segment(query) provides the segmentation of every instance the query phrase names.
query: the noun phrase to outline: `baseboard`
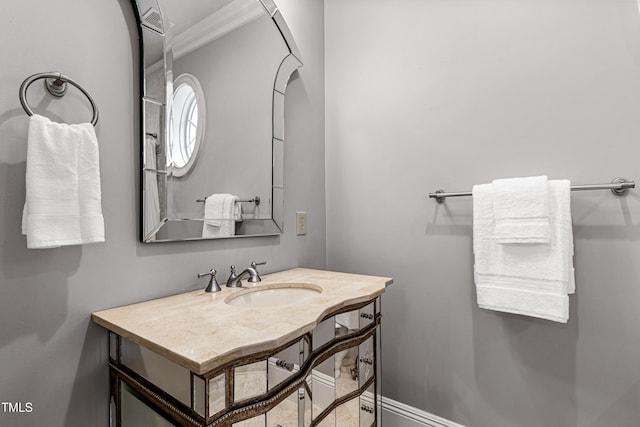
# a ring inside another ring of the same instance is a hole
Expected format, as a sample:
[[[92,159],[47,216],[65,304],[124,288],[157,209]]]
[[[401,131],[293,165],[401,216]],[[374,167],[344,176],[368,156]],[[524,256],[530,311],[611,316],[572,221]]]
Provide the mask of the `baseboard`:
[[[463,427],[464,426],[411,406],[383,396],[377,400],[382,411],[382,427]],[[314,370],[314,381],[316,381],[314,391],[319,394],[322,400],[325,394],[328,396],[333,396],[334,379],[330,376]],[[373,395],[366,391],[362,396],[365,402],[373,403]]]
[[[464,427],[464,426],[411,406],[391,399],[383,396],[380,400],[382,410],[383,426],[404,427],[419,427],[423,426],[432,427]]]

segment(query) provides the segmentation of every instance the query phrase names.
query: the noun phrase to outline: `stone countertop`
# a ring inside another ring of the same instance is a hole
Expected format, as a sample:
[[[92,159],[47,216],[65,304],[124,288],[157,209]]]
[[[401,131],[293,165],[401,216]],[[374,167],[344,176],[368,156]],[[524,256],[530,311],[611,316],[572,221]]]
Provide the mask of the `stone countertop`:
[[[310,331],[326,316],[346,306],[372,300],[383,293],[393,280],[389,278],[342,273],[318,270],[297,268],[261,276],[263,280],[254,286],[245,280],[243,288],[228,288],[222,284],[222,292],[208,293],[200,290],[92,313],[92,320],[99,325],[131,341],[141,345],[198,374],[204,374],[237,358],[277,347]],[[305,284],[322,288],[322,292],[295,305],[284,305],[260,308],[231,306],[225,303],[233,294],[274,284]]]

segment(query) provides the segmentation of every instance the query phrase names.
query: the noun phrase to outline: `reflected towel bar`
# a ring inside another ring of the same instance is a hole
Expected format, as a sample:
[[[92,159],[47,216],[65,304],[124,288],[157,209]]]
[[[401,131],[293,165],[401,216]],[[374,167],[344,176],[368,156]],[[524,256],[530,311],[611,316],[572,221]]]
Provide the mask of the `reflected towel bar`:
[[[143,167],[143,171],[146,171],[155,173],[159,174],[168,175],[169,173],[168,171],[155,169],[156,168],[149,168],[145,167],[144,169]]]
[[[612,183],[604,184],[599,184],[577,185],[571,186],[571,191],[600,190],[610,190],[615,195],[620,197],[626,195],[629,189],[635,188],[635,182],[626,180],[625,178],[616,178],[610,182]],[[444,190],[439,190],[429,194],[429,198],[434,198],[439,204],[443,203],[445,198],[450,197],[455,197],[472,196],[472,192],[444,192]]]
[[[256,206],[259,206],[261,201],[260,197],[258,196],[254,196],[256,197],[246,200],[239,199],[238,202],[245,203],[255,203]],[[203,199],[198,199],[195,201],[199,203],[203,203],[206,201],[206,197]]]

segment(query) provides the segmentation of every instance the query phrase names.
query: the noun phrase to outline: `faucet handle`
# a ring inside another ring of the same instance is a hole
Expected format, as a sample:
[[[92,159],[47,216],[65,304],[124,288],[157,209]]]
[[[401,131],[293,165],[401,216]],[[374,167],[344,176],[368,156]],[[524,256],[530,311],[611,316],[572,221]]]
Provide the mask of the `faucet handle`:
[[[197,276],[198,278],[207,277],[205,276],[210,276],[215,277],[216,273],[216,270],[212,268],[209,272],[203,273],[198,273]]]
[[[211,276],[208,284],[205,290],[205,292],[211,292],[209,293],[219,292],[222,290],[219,285],[216,278],[216,270],[212,268],[209,272],[205,273],[201,273],[197,274],[197,277],[200,278],[207,276]]]
[[[264,265],[268,263],[266,261],[258,262],[254,261],[251,263],[251,267],[255,268],[255,267],[259,265]]]

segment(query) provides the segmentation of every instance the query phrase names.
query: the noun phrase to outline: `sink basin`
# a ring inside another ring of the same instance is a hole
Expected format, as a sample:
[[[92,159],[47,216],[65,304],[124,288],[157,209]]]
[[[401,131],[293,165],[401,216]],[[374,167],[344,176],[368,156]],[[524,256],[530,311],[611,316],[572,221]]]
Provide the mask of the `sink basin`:
[[[225,299],[225,303],[232,306],[243,307],[269,307],[289,305],[301,303],[321,294],[322,288],[316,285],[301,283],[283,283],[281,284],[273,284],[263,285],[256,288],[251,288],[237,292]]]

